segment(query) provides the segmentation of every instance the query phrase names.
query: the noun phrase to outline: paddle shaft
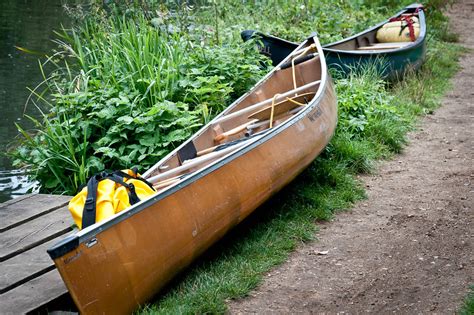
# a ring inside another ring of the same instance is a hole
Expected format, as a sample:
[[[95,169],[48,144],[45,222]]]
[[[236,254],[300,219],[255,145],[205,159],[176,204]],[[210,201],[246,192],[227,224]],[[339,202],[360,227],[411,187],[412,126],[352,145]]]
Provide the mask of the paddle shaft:
[[[214,140],[214,141],[219,142],[220,142],[228,138],[229,136],[234,135],[243,131],[248,126],[258,121],[258,119],[254,119],[250,121],[243,124],[228,131],[216,136]]]
[[[241,115],[249,113],[259,108],[272,103],[273,98],[271,98],[255,104],[244,108],[240,110],[223,116],[215,120],[213,124],[221,123],[228,120]],[[275,98],[275,102],[283,99],[287,97],[305,90],[320,84],[321,80],[317,80],[302,86],[296,89],[290,90],[286,92],[281,94]]]
[[[192,159],[182,165],[172,169],[166,172],[147,178],[148,181],[153,184],[159,181],[180,173],[191,168],[223,156],[247,144],[251,140],[257,139],[253,138],[247,141],[243,141],[232,146],[219,151],[210,153],[206,155]],[[260,138],[260,136],[256,138]]]

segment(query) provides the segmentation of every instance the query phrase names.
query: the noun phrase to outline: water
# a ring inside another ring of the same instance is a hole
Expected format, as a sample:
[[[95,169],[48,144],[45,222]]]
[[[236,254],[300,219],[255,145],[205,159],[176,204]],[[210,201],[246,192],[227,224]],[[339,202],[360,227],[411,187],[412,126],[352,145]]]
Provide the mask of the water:
[[[42,79],[38,64],[38,55],[28,54],[19,50],[15,46],[23,47],[35,52],[51,54],[52,49],[57,46],[51,40],[55,38],[52,30],[60,30],[62,25],[67,26],[69,20],[63,9],[61,0],[0,0],[0,203],[31,191],[37,190],[37,185],[28,181],[24,171],[13,169],[11,162],[3,153],[10,147],[18,133],[15,122],[27,127],[31,127],[24,115],[39,116],[39,111],[32,105],[25,108],[25,103],[30,93],[26,87],[35,87]]]

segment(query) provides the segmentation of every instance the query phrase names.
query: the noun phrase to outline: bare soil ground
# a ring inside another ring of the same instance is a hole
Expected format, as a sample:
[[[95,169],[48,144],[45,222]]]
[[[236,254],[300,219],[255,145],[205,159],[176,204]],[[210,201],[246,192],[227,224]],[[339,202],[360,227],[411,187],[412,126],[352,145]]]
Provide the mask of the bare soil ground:
[[[317,241],[301,246],[286,263],[268,274],[262,285],[247,298],[230,303],[230,313],[393,313],[433,313],[452,314],[461,304],[470,284],[474,283],[474,62],[474,50],[463,57],[461,63],[462,69],[453,80],[453,90],[444,98],[443,105],[435,114],[423,118],[417,132],[410,134],[410,145],[392,161],[384,162],[375,175],[361,177],[367,187],[368,199],[359,203],[349,212],[338,214],[333,221],[322,224]],[[459,33],[462,44],[469,48],[474,49],[474,1],[461,0],[450,9],[454,30]]]

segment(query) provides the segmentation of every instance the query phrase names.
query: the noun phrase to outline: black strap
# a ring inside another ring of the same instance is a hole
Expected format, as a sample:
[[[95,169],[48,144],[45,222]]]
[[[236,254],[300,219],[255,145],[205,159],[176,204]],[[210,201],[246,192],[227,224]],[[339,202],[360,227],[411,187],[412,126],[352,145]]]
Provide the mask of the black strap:
[[[140,200],[136,192],[135,187],[132,183],[127,183],[123,181],[123,177],[114,173],[115,174],[111,174],[106,178],[120,184],[128,189],[128,191],[129,201],[131,205],[138,203]],[[131,175],[126,174],[129,176]]]
[[[84,206],[82,217],[82,228],[85,228],[95,223],[96,219],[96,212],[97,190],[99,181],[103,179],[101,173],[96,175],[92,176],[89,180],[87,184],[87,195],[86,200]]]
[[[139,176],[138,175],[138,171],[136,167],[135,167],[131,169],[134,174],[133,176],[126,173],[122,171],[116,171],[112,173],[119,176],[120,176],[124,178],[132,179],[136,179],[141,181],[148,185],[154,192],[155,190],[152,184],[143,178]]]

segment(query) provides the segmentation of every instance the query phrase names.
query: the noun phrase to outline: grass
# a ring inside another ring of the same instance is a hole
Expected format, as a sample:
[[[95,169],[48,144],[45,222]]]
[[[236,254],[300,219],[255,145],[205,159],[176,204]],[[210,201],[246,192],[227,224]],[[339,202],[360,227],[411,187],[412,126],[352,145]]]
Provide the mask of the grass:
[[[194,313],[223,313],[226,309],[225,300],[244,296],[261,281],[262,275],[273,267],[285,261],[292,250],[302,242],[313,240],[316,227],[313,222],[318,219],[328,219],[334,211],[347,207],[356,200],[364,197],[363,189],[356,184],[353,177],[347,175],[338,162],[327,159],[320,159],[304,172],[292,185],[281,192],[214,247],[210,252],[179,279],[174,284],[170,289],[156,304],[145,307],[142,312],[148,314],[160,313],[164,314],[175,313],[189,314]],[[315,182],[322,182],[330,184],[319,185]]]
[[[474,285],[471,285],[470,287],[470,291],[466,297],[463,304],[456,314],[460,315],[470,315],[474,314]]]

